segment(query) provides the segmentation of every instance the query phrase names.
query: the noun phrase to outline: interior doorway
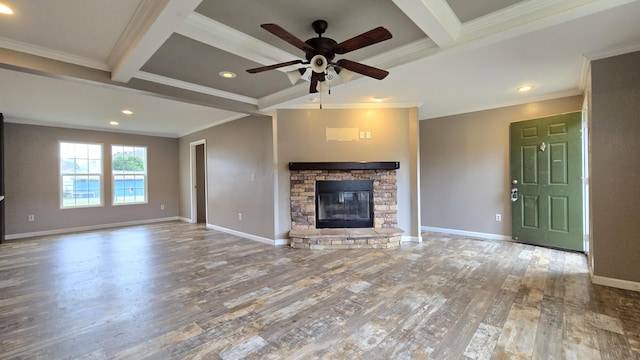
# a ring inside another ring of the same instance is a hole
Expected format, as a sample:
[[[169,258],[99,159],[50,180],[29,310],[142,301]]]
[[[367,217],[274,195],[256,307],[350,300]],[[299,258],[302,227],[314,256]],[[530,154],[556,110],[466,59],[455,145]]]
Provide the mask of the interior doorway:
[[[191,179],[191,223],[207,223],[207,189],[206,152],[206,141],[205,139],[190,143]]]

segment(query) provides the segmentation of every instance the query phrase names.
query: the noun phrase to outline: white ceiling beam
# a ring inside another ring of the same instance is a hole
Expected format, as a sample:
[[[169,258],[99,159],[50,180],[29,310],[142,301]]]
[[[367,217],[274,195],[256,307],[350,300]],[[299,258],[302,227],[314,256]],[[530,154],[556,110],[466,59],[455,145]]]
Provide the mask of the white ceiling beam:
[[[300,58],[300,56],[292,54],[255,38],[212,19],[196,13],[192,13],[176,31],[179,34],[255,62],[264,65],[270,65],[277,63],[289,61]],[[294,68],[284,67],[277,70],[285,72]]]
[[[440,47],[448,47],[455,44],[461,27],[461,23],[448,4],[445,0],[392,0],[420,29]]]
[[[108,62],[112,67],[112,81],[128,82],[134,75],[196,8],[203,0],[143,0],[110,56]]]

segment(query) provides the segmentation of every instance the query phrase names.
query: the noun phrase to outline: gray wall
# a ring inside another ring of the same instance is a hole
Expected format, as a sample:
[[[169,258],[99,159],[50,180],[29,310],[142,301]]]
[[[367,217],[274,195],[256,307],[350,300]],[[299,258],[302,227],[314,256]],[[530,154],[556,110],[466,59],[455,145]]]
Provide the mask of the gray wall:
[[[422,226],[432,227],[506,236],[511,237],[511,204],[509,200],[510,181],[509,176],[509,124],[513,122],[573,111],[580,111],[583,103],[582,96],[571,97],[451,116],[420,121],[420,175]],[[495,222],[496,213],[502,214],[502,222]]]
[[[96,131],[5,123],[5,155],[6,215],[7,235],[22,234],[45,231],[173,217],[178,216],[178,176],[177,139]],[[102,143],[105,158],[103,179],[104,206],[98,207],[71,209],[60,209],[59,186],[59,141]],[[142,146],[147,146],[148,184],[148,204],[143,204],[112,206],[112,194],[110,160],[110,148],[111,144]],[[35,222],[28,222],[28,215],[35,215]],[[165,209],[161,210],[161,204],[165,205]]]
[[[274,190],[272,125],[271,118],[263,117],[246,117],[185,136],[179,139],[180,177],[180,217],[191,218],[190,189],[190,142],[206,139],[206,156],[208,205],[207,223],[229,229],[270,239],[274,239]],[[242,212],[242,221],[237,217]]]
[[[397,173],[398,179],[398,223],[407,236],[419,237],[419,212],[418,207],[419,191],[417,177],[417,147],[418,141],[416,109],[366,109],[348,110],[326,109],[324,110],[279,110],[274,124],[277,137],[277,160],[276,167],[278,182],[278,214],[276,234],[277,239],[287,238],[290,227],[289,171],[288,162],[400,161],[400,168]],[[358,127],[360,131],[371,132],[371,139],[352,141],[326,141],[326,128],[352,128]]]
[[[640,179],[640,52],[636,52],[592,62],[591,123],[591,177],[593,274],[599,276],[640,283],[640,187],[638,179]]]

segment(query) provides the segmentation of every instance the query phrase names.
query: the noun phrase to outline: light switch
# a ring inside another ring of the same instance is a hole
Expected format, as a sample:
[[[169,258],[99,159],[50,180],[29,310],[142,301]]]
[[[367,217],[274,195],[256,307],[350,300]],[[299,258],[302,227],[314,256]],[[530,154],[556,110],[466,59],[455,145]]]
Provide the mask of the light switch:
[[[360,131],[359,135],[360,139],[364,139],[365,137],[365,133],[364,131]]]
[[[366,134],[366,139],[371,139],[371,132],[367,131]]]

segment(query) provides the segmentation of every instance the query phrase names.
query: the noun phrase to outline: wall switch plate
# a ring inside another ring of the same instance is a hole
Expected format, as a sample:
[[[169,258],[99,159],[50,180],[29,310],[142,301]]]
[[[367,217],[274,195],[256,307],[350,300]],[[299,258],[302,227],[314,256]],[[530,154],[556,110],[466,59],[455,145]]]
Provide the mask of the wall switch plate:
[[[163,204],[160,206],[161,210],[164,210],[165,209],[165,205]]]
[[[366,139],[371,139],[371,133],[372,132],[368,131],[366,133]]]
[[[500,214],[495,214],[495,219],[497,222],[501,222],[502,220],[502,215]]]
[[[33,222],[35,220],[34,215],[30,215],[29,214],[28,219],[29,222]]]
[[[238,213],[238,220],[242,220],[242,213]]]
[[[359,137],[360,139],[364,139],[365,137],[365,133],[364,131],[360,131],[359,133]]]

